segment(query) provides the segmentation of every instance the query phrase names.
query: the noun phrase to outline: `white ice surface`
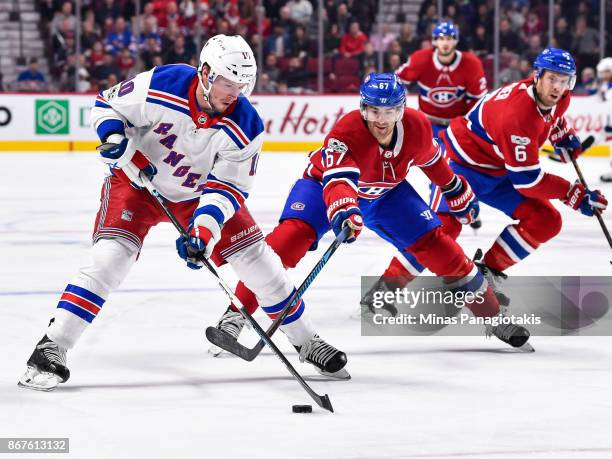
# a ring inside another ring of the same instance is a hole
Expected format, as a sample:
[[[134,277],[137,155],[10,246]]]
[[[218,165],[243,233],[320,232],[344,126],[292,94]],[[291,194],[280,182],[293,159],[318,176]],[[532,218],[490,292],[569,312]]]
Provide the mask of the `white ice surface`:
[[[70,457],[83,458],[481,458],[612,457],[612,339],[608,337],[533,337],[536,354],[515,354],[499,341],[476,337],[361,337],[359,320],[349,318],[358,308],[360,275],[380,275],[394,251],[368,230],[355,245],[341,247],[305,297],[320,334],[348,354],[351,382],[322,382],[311,367],[301,364],[282,335],[275,340],[318,393],[328,393],[336,411],[333,415],[315,407],[312,415],[291,414],[291,405],[313,403],[268,349],[251,364],[234,357],[215,359],[206,354],[205,326],[215,323],[226,306],[226,298],[204,272],[189,271],[174,252],[175,231],[168,223],[153,230],[146,241],[140,261],[69,356],[72,379],[50,394],[18,389],[16,383],[36,342],[41,338],[62,289],[86,256],[100,191],[102,167],[92,154],[1,154],[0,163],[0,437],[70,437]],[[559,205],[565,222],[561,234],[508,274],[611,275],[611,253],[596,222]],[[266,233],[274,226],[292,182],[302,173],[306,157],[294,154],[268,154],[261,157],[256,187],[249,200],[250,209]],[[507,222],[502,213],[483,207],[484,225],[476,237],[468,227],[459,240],[470,257],[478,246],[486,250]],[[582,158],[586,179],[593,184],[607,165],[607,158]],[[321,253],[310,254],[291,275],[298,284]],[[544,167],[574,178],[573,168],[543,161]],[[422,176],[417,170],[410,175],[423,191]],[[231,271],[223,268],[223,275],[233,280]],[[331,240],[328,235],[320,245],[325,248]],[[601,187],[612,197],[612,186]],[[247,344],[255,341],[249,330]]]

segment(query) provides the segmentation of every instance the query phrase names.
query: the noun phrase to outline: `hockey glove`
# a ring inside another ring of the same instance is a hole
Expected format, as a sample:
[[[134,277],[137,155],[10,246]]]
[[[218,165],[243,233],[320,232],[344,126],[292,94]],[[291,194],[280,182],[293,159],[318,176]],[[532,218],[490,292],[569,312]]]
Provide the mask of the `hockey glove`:
[[[571,157],[576,158],[582,154],[582,148],[580,140],[573,130],[571,130],[563,137],[554,143],[554,150],[550,158],[565,163],[571,162]]]
[[[176,241],[176,248],[179,255],[185,261],[190,269],[199,269],[204,266],[202,259],[211,255],[215,245],[220,237],[220,227],[214,218],[207,214],[202,214],[195,217],[192,223],[187,230],[189,237],[187,238],[180,236]]]
[[[447,187],[443,188],[442,191],[447,201],[450,213],[461,223],[465,225],[470,224],[476,221],[480,211],[478,201],[471,187],[465,178],[460,175],[456,175]]]
[[[133,177],[131,181],[132,186],[138,189],[142,189],[144,186],[141,176],[146,176],[149,181],[153,181],[154,177],[157,173],[157,168],[149,160],[144,154],[137,150],[134,154],[132,158],[132,162],[140,171],[138,177]]]
[[[563,202],[573,209],[578,211],[587,216],[593,216],[595,212],[602,213],[607,207],[608,201],[600,191],[596,190],[592,191],[587,189],[577,180],[569,189],[567,196]]]
[[[345,225],[347,225],[352,229],[352,234],[343,242],[348,243],[354,242],[359,235],[363,228],[363,221],[362,214],[357,205],[356,199],[352,197],[342,196],[336,196],[337,198],[328,206],[327,213],[329,219],[333,230],[336,236],[340,233]]]
[[[127,164],[132,158],[133,154],[126,154],[126,151],[129,140],[120,134],[111,134],[106,140],[104,144],[100,145],[96,148],[100,155],[100,160],[112,168],[121,168]]]

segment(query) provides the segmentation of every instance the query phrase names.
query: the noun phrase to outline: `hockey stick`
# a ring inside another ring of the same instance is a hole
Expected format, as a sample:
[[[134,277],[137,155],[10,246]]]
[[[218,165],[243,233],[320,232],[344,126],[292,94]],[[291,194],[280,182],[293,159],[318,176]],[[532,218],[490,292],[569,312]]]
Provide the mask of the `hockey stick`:
[[[270,337],[275,333],[289,313],[302,297],[308,288],[337,249],[346,239],[351,233],[351,229],[345,226],[307,276],[303,282],[290,298],[284,308],[275,319],[266,332],[267,336]],[[206,337],[210,342],[227,351],[247,361],[252,361],[258,356],[267,343],[263,338],[259,340],[253,348],[248,348],[239,343],[236,339],[227,333],[215,327],[207,327],[206,332]]]
[[[202,256],[197,260],[202,262],[229,298],[239,309],[241,313],[250,324],[263,341],[268,345],[302,387],[320,407],[333,413],[333,408],[330,400],[327,394],[320,396],[311,388],[264,331],[253,317],[248,312],[229,287],[218,274],[207,258]],[[163,198],[155,188],[151,181],[143,174],[130,162],[123,169],[130,180],[139,179],[180,234],[186,239],[190,238],[188,234],[176,217],[167,206]]]
[[[598,221],[606,239],[611,249],[612,247],[612,238],[606,225],[600,212],[595,209],[594,214]],[[580,181],[585,188],[589,188],[585,180],[576,158],[572,155],[570,158]],[[594,136],[589,136],[583,143],[583,150],[587,149],[593,144],[594,140]],[[610,262],[612,265],[612,260]]]

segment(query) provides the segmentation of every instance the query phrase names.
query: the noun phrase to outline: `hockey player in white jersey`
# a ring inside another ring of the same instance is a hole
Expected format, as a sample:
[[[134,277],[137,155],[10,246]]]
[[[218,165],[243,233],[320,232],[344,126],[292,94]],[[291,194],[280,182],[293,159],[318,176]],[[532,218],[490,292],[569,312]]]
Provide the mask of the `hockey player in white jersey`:
[[[173,212],[188,230],[190,237],[176,240],[177,251],[191,269],[199,269],[202,265],[192,256],[204,254],[218,265],[228,262],[247,286],[255,292],[265,311],[272,317],[282,309],[294,290],[279,258],[265,243],[262,233],[244,204],[252,185],[262,144],[263,122],[247,98],[255,83],[256,63],[251,49],[241,37],[220,35],[209,39],[201,51],[199,69],[186,65],[170,65],[157,67],[100,93],[92,111],[92,123],[103,145],[98,148],[102,161],[110,166],[111,173],[105,178],[101,195],[101,204],[95,221],[91,259],[68,284],[61,297],[49,326],[27,363],[27,371],[19,382],[20,386],[40,390],[51,390],[70,377],[65,356],[103,307],[110,293],[118,287],[136,261],[147,233],[152,226],[167,220],[147,191],[138,187],[143,183],[130,182],[122,168],[135,165],[150,178]],[[308,318],[304,303],[300,302],[283,323],[282,329],[300,353],[300,360],[312,363],[319,372],[347,379],[345,354],[322,340],[315,332]]]
[[[597,64],[597,75],[601,84],[597,94],[601,101],[609,107],[606,115],[603,136],[602,140],[611,146],[610,155],[610,167],[609,171],[600,176],[600,180],[607,183],[612,182],[612,115],[610,114],[612,111],[612,57],[605,57]]]

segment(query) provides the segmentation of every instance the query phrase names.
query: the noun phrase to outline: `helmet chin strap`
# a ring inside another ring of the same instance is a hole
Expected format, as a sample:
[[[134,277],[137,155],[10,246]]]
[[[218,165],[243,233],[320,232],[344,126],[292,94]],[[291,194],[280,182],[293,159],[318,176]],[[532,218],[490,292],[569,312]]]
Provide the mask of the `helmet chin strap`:
[[[211,83],[209,79],[209,88],[206,88],[206,87],[203,82],[202,75],[202,69],[200,68],[198,72],[198,78],[200,86],[202,89],[203,93],[203,97],[205,101],[210,107],[210,109],[214,112],[219,112],[214,106],[210,98],[210,92],[212,88],[212,81]]]

